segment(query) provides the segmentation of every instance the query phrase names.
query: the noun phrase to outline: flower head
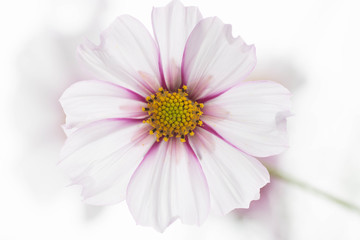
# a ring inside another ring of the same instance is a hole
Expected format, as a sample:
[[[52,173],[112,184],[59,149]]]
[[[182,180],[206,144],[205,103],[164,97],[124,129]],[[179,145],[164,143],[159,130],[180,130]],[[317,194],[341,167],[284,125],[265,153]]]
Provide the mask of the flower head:
[[[287,148],[287,137],[284,125],[290,108],[289,92],[279,84],[268,81],[244,81],[256,65],[255,46],[247,45],[240,37],[232,38],[231,26],[223,23],[216,17],[203,19],[196,7],[184,7],[179,1],[175,0],[166,6],[153,9],[152,20],[155,40],[140,22],[129,16],[120,16],[101,36],[101,43],[97,46],[89,42],[83,44],[77,49],[82,59],[98,72],[100,80],[89,80],[76,83],[66,90],[60,100],[67,117],[65,127],[68,138],[64,146],[59,166],[69,175],[73,183],[83,186],[82,194],[86,203],[97,205],[115,204],[126,199],[129,209],[138,224],[150,226],[162,231],[178,218],[185,224],[202,224],[211,209],[223,215],[236,208],[247,208],[251,201],[259,197],[259,189],[269,182],[269,175],[266,169],[255,157],[264,157],[278,154]]]

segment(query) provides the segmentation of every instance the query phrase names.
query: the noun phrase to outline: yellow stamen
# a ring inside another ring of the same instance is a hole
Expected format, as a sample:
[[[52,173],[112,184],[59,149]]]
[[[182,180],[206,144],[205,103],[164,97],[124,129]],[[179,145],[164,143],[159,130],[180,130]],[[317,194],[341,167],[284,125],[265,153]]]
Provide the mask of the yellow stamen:
[[[203,125],[199,117],[203,114],[201,110],[204,106],[204,104],[191,101],[187,96],[187,87],[183,85],[183,87],[174,92],[170,92],[160,87],[157,93],[150,96],[146,97],[147,102],[147,106],[141,109],[149,114],[149,119],[142,121],[149,124],[154,128],[148,133],[152,135],[156,133],[157,142],[161,139],[168,141],[172,137],[180,138],[180,142],[186,142],[186,136],[188,135],[193,136],[195,127]]]

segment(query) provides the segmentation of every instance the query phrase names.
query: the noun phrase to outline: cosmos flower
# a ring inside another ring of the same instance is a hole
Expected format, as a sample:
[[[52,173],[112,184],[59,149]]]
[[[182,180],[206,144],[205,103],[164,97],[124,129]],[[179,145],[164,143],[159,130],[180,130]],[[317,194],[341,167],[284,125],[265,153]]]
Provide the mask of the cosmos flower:
[[[196,7],[184,7],[179,1],[175,0],[166,6],[153,9],[152,16],[154,38],[139,21],[129,16],[119,16],[101,36],[101,42],[98,46],[88,42],[81,45],[78,50],[80,57],[99,73],[99,78],[75,83],[66,90],[60,100],[66,116],[65,130],[68,136],[63,149],[59,166],[70,176],[72,183],[82,186],[82,195],[86,203],[96,205],[114,204],[126,200],[130,211],[138,224],[153,227],[161,232],[178,218],[185,224],[202,224],[211,210],[224,215],[236,208],[248,208],[251,201],[259,198],[259,189],[269,182],[268,170],[254,157],[265,157],[281,153],[288,147],[285,124],[290,105],[290,94],[283,86],[270,81],[244,81],[256,65],[255,46],[246,44],[240,37],[232,38],[231,27],[215,17],[203,18]]]

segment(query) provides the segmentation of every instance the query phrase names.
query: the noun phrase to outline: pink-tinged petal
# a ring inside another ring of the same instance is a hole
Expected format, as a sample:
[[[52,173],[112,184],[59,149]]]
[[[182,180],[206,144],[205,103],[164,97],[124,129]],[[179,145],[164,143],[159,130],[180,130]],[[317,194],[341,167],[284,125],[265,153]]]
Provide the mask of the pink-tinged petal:
[[[161,74],[158,66],[159,58],[159,53],[155,42],[144,26],[137,19],[125,15],[117,18],[111,26],[101,34],[101,44],[97,46],[88,41],[78,47],[78,52],[81,58],[93,67],[97,72],[101,74],[102,80],[109,81],[132,90],[145,97],[157,91],[160,86]]]
[[[199,159],[206,177],[209,187],[211,198],[211,207],[216,213],[225,214],[236,208],[248,208],[251,201],[259,198],[259,193],[260,189],[269,182],[269,174],[266,168],[256,159],[240,151],[202,128],[198,128],[195,135],[189,139],[191,145]]]
[[[258,157],[265,157],[279,154],[288,148],[288,138],[286,128],[286,119],[290,114],[291,103],[290,100],[290,94],[288,90],[279,84],[269,81],[255,81],[253,82],[246,82],[207,102],[203,110],[204,112],[202,119],[206,125],[230,143],[248,154]]]
[[[67,137],[71,135],[71,134],[77,130],[79,129],[75,127],[67,127],[66,124],[62,124],[64,125],[61,125],[61,129],[62,128],[64,132]]]
[[[63,94],[60,99],[61,104],[66,114],[66,124],[63,129],[69,130],[78,128],[90,122],[108,118],[127,118],[142,119],[148,116],[146,112],[142,111],[142,107],[146,107],[145,99],[130,90],[108,82],[93,80],[84,81],[78,82],[70,86]]]
[[[69,176],[73,184],[77,184],[83,187],[82,195],[86,203],[97,205],[104,205],[117,203],[125,199],[127,185],[133,173],[149,149],[155,143],[155,138],[149,134],[149,127],[138,120],[130,119],[107,119],[91,123],[70,134],[62,150],[61,159],[58,166]]]
[[[181,66],[182,58],[186,42],[191,32],[195,26],[202,18],[201,14],[197,7],[184,7],[182,3],[178,0],[174,0],[164,7],[154,8],[152,14],[152,19],[154,34],[159,46],[161,59],[161,65],[164,75],[167,87],[173,91],[180,87],[181,83]]]
[[[200,224],[206,219],[209,209],[209,192],[207,183],[204,174],[198,161],[193,151],[188,144],[181,143],[178,139],[170,139],[169,142],[164,142],[156,143],[143,160],[132,177],[127,190],[127,201],[129,208],[137,223],[138,224],[153,227],[159,231],[164,231],[166,227],[178,218],[185,224]]]
[[[191,98],[201,101],[201,99],[208,99],[218,95],[229,89],[244,80],[256,65],[256,58],[255,47],[252,45],[246,45],[244,41],[239,37],[233,39],[231,31],[231,25],[224,24],[222,21],[215,17],[202,20],[196,26],[190,35],[185,48],[182,65],[182,77],[184,84],[188,86],[188,91]]]

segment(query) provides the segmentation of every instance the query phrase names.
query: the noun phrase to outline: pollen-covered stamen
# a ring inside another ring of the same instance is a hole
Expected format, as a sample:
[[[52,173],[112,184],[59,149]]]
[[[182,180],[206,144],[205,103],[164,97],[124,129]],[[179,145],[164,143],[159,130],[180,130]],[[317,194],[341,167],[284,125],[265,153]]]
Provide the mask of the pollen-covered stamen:
[[[160,87],[157,93],[147,97],[146,99],[148,103],[146,108],[141,108],[145,111],[149,113],[149,118],[143,122],[149,124],[154,128],[148,133],[156,135],[158,142],[162,137],[164,141],[168,141],[170,137],[176,137],[180,138],[181,142],[186,142],[185,138],[188,133],[192,137],[194,134],[194,130],[198,124],[200,126],[203,124],[199,117],[204,113],[200,110],[205,106],[201,103],[193,102],[187,98],[188,95],[186,91],[188,87],[184,86],[176,92],[170,92]]]

